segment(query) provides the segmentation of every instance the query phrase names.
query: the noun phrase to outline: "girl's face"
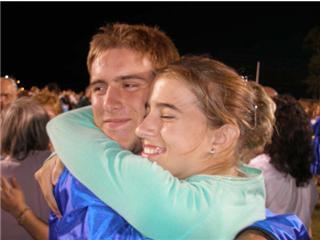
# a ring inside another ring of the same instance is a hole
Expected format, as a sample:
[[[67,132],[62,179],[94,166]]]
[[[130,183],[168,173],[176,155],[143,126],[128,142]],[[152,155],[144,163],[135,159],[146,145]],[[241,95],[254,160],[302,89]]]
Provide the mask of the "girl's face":
[[[211,156],[210,151],[212,144],[213,129],[209,129],[207,119],[198,106],[198,100],[187,84],[184,80],[165,77],[160,77],[155,83],[148,103],[149,113],[139,127],[137,128],[136,133],[142,140],[143,144],[143,151],[141,155],[161,165],[164,169],[168,170],[175,176],[179,178],[185,178],[194,174],[201,173],[208,164],[208,160]]]

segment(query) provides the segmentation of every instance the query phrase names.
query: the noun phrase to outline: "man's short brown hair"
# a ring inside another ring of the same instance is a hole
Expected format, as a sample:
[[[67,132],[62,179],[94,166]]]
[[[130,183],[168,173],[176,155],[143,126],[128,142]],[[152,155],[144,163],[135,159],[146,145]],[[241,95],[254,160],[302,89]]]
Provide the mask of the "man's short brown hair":
[[[171,39],[162,31],[161,31],[156,27],[151,27],[143,25],[133,25],[116,23],[114,24],[108,24],[100,28],[100,31],[94,35],[90,43],[90,48],[87,59],[87,65],[89,73],[91,72],[91,68],[93,61],[105,51],[112,48],[122,48],[120,47],[131,49],[139,53],[143,56],[147,56],[155,69],[163,67],[170,63],[179,59],[179,53]]]

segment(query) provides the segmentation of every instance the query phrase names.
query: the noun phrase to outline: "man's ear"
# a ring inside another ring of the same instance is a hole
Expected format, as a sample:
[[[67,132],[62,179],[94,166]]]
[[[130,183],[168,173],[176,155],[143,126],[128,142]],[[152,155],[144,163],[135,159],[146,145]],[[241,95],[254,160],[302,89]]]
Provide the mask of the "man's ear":
[[[235,145],[239,137],[240,133],[240,131],[238,127],[234,125],[230,124],[226,124],[215,130],[214,131],[212,138],[212,148],[216,153],[221,152]]]

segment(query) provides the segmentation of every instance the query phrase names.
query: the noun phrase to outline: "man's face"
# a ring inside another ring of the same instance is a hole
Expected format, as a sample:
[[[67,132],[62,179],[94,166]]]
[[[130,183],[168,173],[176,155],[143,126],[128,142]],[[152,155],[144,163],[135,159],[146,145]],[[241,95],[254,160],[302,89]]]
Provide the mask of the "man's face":
[[[17,92],[16,88],[12,85],[11,80],[3,78],[1,78],[0,98],[0,109],[2,110],[7,108],[12,102],[16,100],[17,96]]]
[[[143,120],[145,113],[145,104],[148,99],[151,87],[152,81],[154,77],[152,65],[150,61],[136,52],[126,48],[114,48],[106,51],[94,60],[91,67],[91,75],[90,82],[92,94],[91,100],[95,124],[108,136],[119,143],[123,148],[130,149],[136,148],[139,141],[135,134],[135,129]]]

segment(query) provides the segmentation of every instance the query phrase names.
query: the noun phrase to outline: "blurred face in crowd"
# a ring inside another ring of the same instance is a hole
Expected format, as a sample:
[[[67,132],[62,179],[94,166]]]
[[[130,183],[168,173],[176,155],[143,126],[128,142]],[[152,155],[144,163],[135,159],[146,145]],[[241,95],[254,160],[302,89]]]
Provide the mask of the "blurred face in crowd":
[[[140,126],[136,130],[137,135],[142,138],[143,146],[142,156],[156,162],[175,176],[179,178],[184,178],[194,174],[203,172],[207,167],[208,160],[213,156],[210,153],[214,129],[208,127],[208,120],[201,110],[198,104],[197,98],[194,93],[190,90],[188,85],[185,81],[163,76],[156,80],[149,101],[149,112]]]
[[[16,88],[11,81],[13,81],[12,80],[4,78],[1,77],[1,82],[0,95],[0,109],[2,110],[7,108],[12,102],[16,100],[17,96],[17,90]]]
[[[139,142],[135,134],[135,130],[142,121],[145,115],[145,104],[149,96],[151,85],[154,77],[152,65],[148,58],[142,56],[138,53],[132,50],[125,48],[113,48],[106,51],[99,56],[94,60],[90,69],[90,79],[91,99],[95,124],[106,134],[111,138],[116,141],[124,148],[134,150]]]
[[[49,104],[45,104],[47,105],[43,105],[43,107],[49,116],[51,120],[53,118],[56,116],[57,116],[56,110],[55,110],[54,106],[53,106]]]

